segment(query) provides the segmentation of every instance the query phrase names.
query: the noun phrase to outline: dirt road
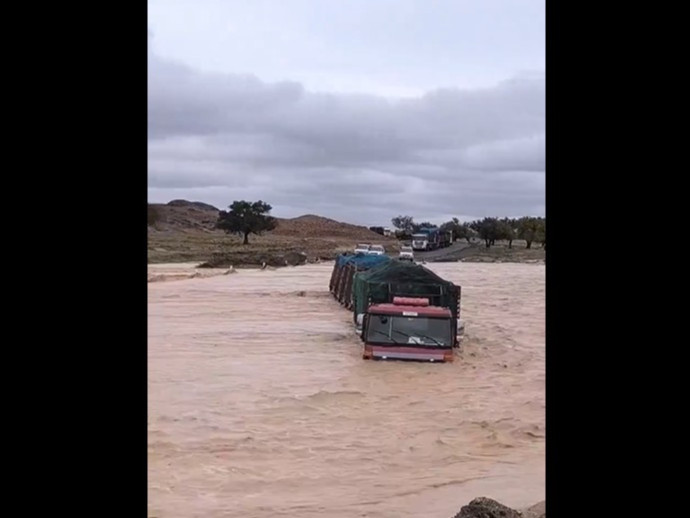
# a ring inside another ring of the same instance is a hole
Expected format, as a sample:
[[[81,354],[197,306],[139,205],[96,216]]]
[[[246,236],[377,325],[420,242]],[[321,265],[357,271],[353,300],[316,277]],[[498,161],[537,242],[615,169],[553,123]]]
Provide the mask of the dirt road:
[[[429,262],[442,262],[459,260],[464,256],[463,251],[473,246],[465,241],[456,241],[448,247],[430,251],[423,252],[417,251],[415,253],[415,260]]]

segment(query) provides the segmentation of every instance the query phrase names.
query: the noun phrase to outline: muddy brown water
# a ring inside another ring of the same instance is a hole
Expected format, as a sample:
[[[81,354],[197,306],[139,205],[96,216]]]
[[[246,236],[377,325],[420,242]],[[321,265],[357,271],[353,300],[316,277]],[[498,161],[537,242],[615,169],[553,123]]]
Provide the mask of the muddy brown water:
[[[467,333],[454,364],[363,361],[360,342],[352,329],[352,315],[331,298],[328,288],[332,262],[277,270],[241,270],[228,276],[209,271],[204,278],[183,278],[192,265],[156,266],[156,274],[171,281],[148,284],[148,514],[159,518],[226,517],[357,517],[448,518],[474,497],[486,495],[514,508],[529,506],[545,497],[545,343],[544,336],[545,265],[448,263],[426,266],[463,287],[462,313]]]

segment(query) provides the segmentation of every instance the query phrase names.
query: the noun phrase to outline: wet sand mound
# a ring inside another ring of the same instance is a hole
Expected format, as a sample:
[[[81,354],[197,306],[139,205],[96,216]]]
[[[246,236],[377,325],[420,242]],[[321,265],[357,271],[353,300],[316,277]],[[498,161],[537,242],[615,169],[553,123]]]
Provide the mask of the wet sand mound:
[[[291,266],[296,266],[306,264],[308,260],[307,254],[303,252],[292,251],[282,252],[250,251],[243,252],[239,251],[236,252],[220,252],[214,253],[210,259],[200,264],[198,268],[226,268],[236,265],[270,266],[274,267]]]
[[[462,507],[458,513],[452,518],[546,518],[545,501],[542,501],[524,510],[515,510],[487,497],[474,498],[468,505]]]
[[[462,507],[458,513],[452,518],[522,518],[521,513],[506,506],[492,499],[484,497],[480,497],[473,500],[467,505]]]
[[[523,518],[546,518],[546,501],[542,501],[522,511]]]
[[[221,268],[213,268],[197,269],[200,265],[193,263],[180,263],[176,264],[167,264],[149,265],[147,275],[147,283],[153,283],[188,280],[198,278],[204,278],[235,273],[235,270],[231,268],[219,269]]]

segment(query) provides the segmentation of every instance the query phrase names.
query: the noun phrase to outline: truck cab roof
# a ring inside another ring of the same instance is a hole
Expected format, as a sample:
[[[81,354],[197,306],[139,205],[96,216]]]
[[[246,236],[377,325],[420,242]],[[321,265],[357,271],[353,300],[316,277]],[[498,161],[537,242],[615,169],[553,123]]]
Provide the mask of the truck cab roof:
[[[449,308],[447,308],[418,303],[415,299],[396,298],[393,303],[381,303],[372,305],[368,309],[368,313],[373,314],[399,315],[410,316],[421,316],[443,318],[451,318],[452,314]]]
[[[371,314],[402,315],[407,316],[437,317],[438,318],[451,318],[452,316],[451,311],[447,308],[432,306],[423,307],[417,306],[408,306],[389,303],[372,305],[367,311]]]

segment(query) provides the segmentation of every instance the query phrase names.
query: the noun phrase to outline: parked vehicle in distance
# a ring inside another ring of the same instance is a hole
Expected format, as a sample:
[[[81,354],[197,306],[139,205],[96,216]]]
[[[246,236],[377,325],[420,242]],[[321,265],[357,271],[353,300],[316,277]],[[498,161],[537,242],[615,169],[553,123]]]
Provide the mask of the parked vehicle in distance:
[[[357,244],[354,250],[355,255],[356,254],[366,254],[368,253],[370,249],[370,245],[368,244]]]
[[[385,255],[385,248],[381,245],[370,245],[369,250],[367,253],[370,255]]]
[[[414,254],[412,246],[402,246],[399,253],[399,259],[402,260],[410,261],[414,261]]]
[[[439,238],[439,229],[436,227],[423,227],[413,234],[412,239],[412,246],[414,250],[424,251],[435,250],[439,248],[440,241]]]
[[[414,250],[425,251],[434,250],[451,246],[453,242],[453,231],[443,231],[435,226],[433,227],[421,227],[412,237],[412,245]]]
[[[439,230],[439,248],[444,248],[448,247],[452,245],[454,241],[453,236],[453,231],[449,230],[450,231],[443,231]]]

